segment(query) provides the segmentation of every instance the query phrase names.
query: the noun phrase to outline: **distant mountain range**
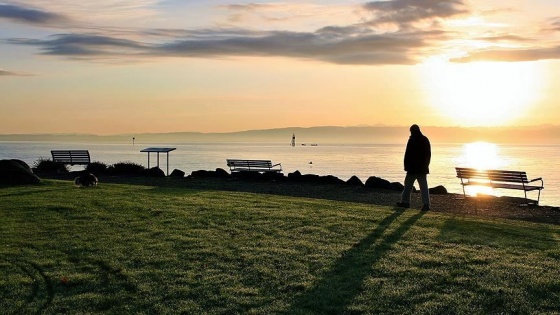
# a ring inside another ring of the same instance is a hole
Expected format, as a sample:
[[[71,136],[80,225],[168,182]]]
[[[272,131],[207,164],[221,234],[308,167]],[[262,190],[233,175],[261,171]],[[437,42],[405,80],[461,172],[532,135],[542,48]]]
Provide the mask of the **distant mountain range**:
[[[405,143],[409,135],[408,126],[355,126],[351,127],[322,126],[308,128],[294,127],[224,133],[179,132],[167,133],[148,133],[109,135],[73,134],[8,134],[0,135],[0,141],[12,141],[105,142],[130,143],[134,137],[137,143],[193,143],[216,142],[237,142],[290,143],[293,133],[296,137],[296,144],[348,144],[357,143],[384,144]],[[429,137],[432,143],[461,143],[479,141],[485,141],[498,143],[525,144],[560,144],[560,126],[554,125],[545,125],[541,126],[511,127],[422,127],[423,133]]]

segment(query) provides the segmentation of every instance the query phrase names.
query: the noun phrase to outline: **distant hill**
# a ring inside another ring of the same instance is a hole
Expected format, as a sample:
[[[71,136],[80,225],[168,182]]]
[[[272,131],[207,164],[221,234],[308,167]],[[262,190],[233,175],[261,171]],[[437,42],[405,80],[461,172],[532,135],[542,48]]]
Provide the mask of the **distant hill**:
[[[111,135],[105,136],[85,134],[8,134],[0,135],[0,141],[15,141],[106,142],[129,143],[135,138],[136,143],[193,143],[216,142],[242,142],[291,143],[292,134],[296,134],[296,144],[327,144],[331,143],[342,144],[362,143],[379,144],[405,143],[409,134],[407,126],[357,126],[351,127],[321,126],[307,128],[295,127],[222,133],[181,132],[165,133],[151,133]],[[452,127],[422,127],[422,131],[429,137],[432,143],[461,143],[479,141],[484,141],[508,144],[560,144],[560,126],[552,125],[510,128],[512,127],[480,127],[474,128]]]

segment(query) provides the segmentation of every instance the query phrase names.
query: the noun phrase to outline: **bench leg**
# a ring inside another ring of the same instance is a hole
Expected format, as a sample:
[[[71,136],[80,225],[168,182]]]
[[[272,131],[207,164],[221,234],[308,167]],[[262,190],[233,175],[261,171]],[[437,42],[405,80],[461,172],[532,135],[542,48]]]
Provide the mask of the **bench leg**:
[[[540,198],[541,190],[538,191],[538,197],[536,203],[533,203],[529,202],[529,200],[527,196],[527,192],[528,191],[524,190],[526,204],[519,206],[529,206],[533,205],[534,206],[538,206],[540,201]]]

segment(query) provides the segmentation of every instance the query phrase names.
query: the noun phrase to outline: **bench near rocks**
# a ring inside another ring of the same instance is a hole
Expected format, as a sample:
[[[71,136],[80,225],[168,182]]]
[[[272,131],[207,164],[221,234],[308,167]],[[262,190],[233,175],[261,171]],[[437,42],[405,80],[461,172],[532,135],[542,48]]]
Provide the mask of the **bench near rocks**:
[[[88,165],[91,163],[89,151],[87,150],[51,150],[52,159],[54,163],[64,164],[73,166],[74,165]]]
[[[266,172],[281,172],[282,168],[280,163],[274,164],[269,160],[252,160],[230,159],[226,159],[227,165],[229,167],[231,172],[257,172],[261,173]]]
[[[542,178],[528,179],[526,172],[522,171],[498,170],[482,170],[471,168],[466,168],[456,167],[457,178],[461,180],[464,195],[466,198],[465,190],[465,186],[479,186],[495,188],[520,190],[524,191],[526,204],[538,204],[540,200],[540,194],[542,189],[544,189],[544,183]],[[527,191],[538,191],[538,196],[536,203],[530,202],[527,196]],[[540,181],[540,185],[530,184]]]

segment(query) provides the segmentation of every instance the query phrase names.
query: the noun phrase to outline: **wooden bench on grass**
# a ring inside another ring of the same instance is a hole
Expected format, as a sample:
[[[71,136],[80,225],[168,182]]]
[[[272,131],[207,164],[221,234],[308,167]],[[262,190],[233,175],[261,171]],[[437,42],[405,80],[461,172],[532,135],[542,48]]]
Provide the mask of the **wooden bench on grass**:
[[[67,165],[88,165],[91,163],[90,159],[90,155],[88,150],[51,150],[52,159],[54,163],[66,164]]]
[[[522,171],[496,170],[480,170],[472,168],[464,168],[456,167],[457,178],[461,179],[461,184],[463,188],[463,192],[466,197],[465,186],[481,186],[495,188],[523,190],[527,204],[530,204],[527,195],[527,191],[538,191],[538,198],[536,202],[536,206],[539,203],[541,190],[544,189],[544,183],[542,178],[528,179],[526,172]],[[531,183],[540,181],[540,185],[531,184]]]
[[[229,166],[231,172],[242,172],[246,171],[255,172],[281,172],[282,168],[280,163],[273,165],[270,160],[249,160],[231,159],[227,159],[227,166]]]

